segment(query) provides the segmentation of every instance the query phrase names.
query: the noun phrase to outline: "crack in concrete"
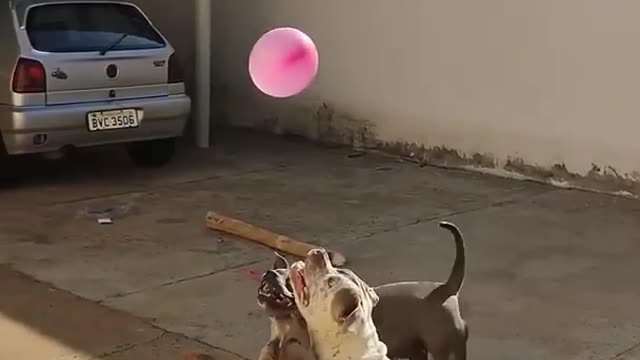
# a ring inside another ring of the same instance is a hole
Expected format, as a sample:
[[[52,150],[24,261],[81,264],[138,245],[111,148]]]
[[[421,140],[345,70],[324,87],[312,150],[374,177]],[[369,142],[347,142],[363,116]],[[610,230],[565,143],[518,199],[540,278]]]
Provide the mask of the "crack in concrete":
[[[140,319],[145,323],[151,327],[159,330],[164,332],[161,335],[150,341],[146,341],[138,345],[143,345],[151,343],[160,339],[164,336],[170,334],[189,340],[201,345],[206,348],[209,348],[232,355],[240,359],[249,360],[248,358],[244,356],[234,352],[215,345],[209,343],[197,338],[189,336],[185,334],[171,331],[163,328],[153,323],[147,321],[143,319]]]
[[[240,359],[249,360],[248,358],[244,356],[234,352],[220,347],[206,342],[196,338],[190,337],[184,334],[179,334],[186,339],[188,339],[204,346],[204,347],[208,347],[213,349],[217,351],[223,352],[234,356]]]
[[[109,295],[97,301],[98,304],[103,304],[108,301],[113,299],[117,299],[137,294],[148,291],[159,289],[166,287],[176,285],[185,282],[204,278],[222,273],[229,271],[235,270],[243,267],[253,265],[260,262],[268,260],[266,257],[261,257],[260,259],[247,262],[217,270],[212,271],[205,273],[186,277],[166,282],[150,287],[117,294]]]
[[[133,344],[110,351],[97,356],[97,358],[103,359],[107,359],[115,355],[129,351],[136,348],[136,347],[151,344],[161,339],[170,332],[164,329],[157,328],[163,332],[157,336],[153,338],[139,343]]]
[[[54,202],[43,204],[43,207],[53,207],[63,205],[67,205],[85,202],[88,201],[98,200],[110,198],[115,197],[131,195],[140,195],[149,193],[149,191],[133,190],[131,191],[127,191],[117,192],[100,195],[83,197],[61,201]]]
[[[639,342],[630,347],[615,355],[611,358],[609,360],[623,359],[622,358],[623,356],[639,348],[640,348],[640,342]]]
[[[242,171],[228,175],[216,175],[176,182],[168,184],[160,185],[153,187],[148,187],[147,190],[134,190],[118,192],[103,194],[104,195],[89,196],[53,202],[42,204],[43,207],[51,207],[63,205],[67,205],[80,203],[88,201],[106,199],[114,197],[133,195],[139,194],[140,195],[149,194],[158,190],[171,190],[186,185],[202,183],[209,181],[216,180],[231,176],[241,176],[266,172],[273,170],[271,167],[267,169],[259,169],[244,171]]]
[[[353,241],[358,241],[378,235],[390,232],[428,222],[448,217],[471,213],[491,208],[520,203],[535,197],[560,190],[555,189],[541,191],[518,199],[509,199],[498,201],[482,206],[455,211],[444,214],[415,220],[411,222],[372,233],[353,239]],[[185,282],[199,279],[238,269],[243,267],[252,265],[267,260],[267,257],[243,263],[229,267],[205,273],[169,281],[158,285],[147,288],[135,290],[128,292],[109,295],[97,301],[97,303],[101,304],[113,299],[117,299],[144,292],[178,284]]]
[[[483,206],[476,207],[459,210],[424,218],[420,218],[407,223],[385,229],[354,238],[352,241],[358,241],[370,238],[374,236],[391,232],[417,225],[447,218],[459,215],[468,214],[492,208],[497,208],[508,205],[518,204],[536,197],[539,196],[555,192],[564,191],[561,189],[551,189],[547,190],[544,190],[531,195],[516,199],[509,199],[497,201]]]

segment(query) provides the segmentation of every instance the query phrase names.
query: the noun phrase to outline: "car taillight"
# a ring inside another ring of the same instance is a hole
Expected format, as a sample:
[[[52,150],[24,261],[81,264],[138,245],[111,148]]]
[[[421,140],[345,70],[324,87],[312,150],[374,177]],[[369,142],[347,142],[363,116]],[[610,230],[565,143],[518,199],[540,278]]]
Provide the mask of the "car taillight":
[[[172,54],[169,59],[168,66],[168,83],[179,83],[184,82],[184,80],[181,67],[175,54]]]
[[[12,90],[17,93],[36,93],[45,92],[46,88],[46,81],[45,70],[42,64],[35,60],[24,58],[20,58],[16,64],[13,75]]]

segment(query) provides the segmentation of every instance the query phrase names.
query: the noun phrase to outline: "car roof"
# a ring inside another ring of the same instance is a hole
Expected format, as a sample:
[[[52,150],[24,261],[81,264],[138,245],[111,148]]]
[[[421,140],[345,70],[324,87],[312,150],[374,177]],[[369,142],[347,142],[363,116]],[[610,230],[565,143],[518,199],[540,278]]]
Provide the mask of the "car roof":
[[[30,7],[35,5],[52,4],[79,3],[117,3],[136,6],[134,3],[128,1],[118,0],[9,0],[9,6],[15,11],[20,27],[24,26],[25,16],[27,11]]]

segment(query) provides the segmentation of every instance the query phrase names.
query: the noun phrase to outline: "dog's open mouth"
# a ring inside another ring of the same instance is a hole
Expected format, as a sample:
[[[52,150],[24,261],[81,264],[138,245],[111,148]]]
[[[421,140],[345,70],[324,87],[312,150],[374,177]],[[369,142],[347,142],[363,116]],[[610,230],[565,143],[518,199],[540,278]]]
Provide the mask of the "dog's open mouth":
[[[293,299],[284,294],[280,291],[275,290],[269,291],[265,291],[264,288],[261,288],[258,293],[257,297],[259,306],[268,310],[270,309],[283,311],[295,309],[295,303]]]
[[[304,306],[308,306],[309,302],[309,292],[304,272],[304,262],[297,262],[292,265],[290,272],[290,276],[296,296],[300,302]]]
[[[279,317],[288,316],[293,312],[297,310],[290,279],[287,277],[285,280],[281,279],[276,279],[268,276],[269,272],[264,274],[257,294],[258,305],[263,309],[266,310],[269,315]]]

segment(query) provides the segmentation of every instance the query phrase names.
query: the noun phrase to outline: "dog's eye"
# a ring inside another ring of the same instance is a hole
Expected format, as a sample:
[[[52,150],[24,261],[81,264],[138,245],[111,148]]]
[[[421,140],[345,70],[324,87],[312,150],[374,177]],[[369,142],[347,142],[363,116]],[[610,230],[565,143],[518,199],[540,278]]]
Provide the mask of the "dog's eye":
[[[293,292],[294,290],[293,291],[293,286],[292,286],[290,278],[287,277],[286,281],[285,282],[285,286],[288,291]]]
[[[335,279],[331,277],[327,279],[327,284],[328,288],[332,288],[335,284]]]
[[[267,284],[263,284],[261,287],[261,291],[265,293],[271,293],[271,286]]]

